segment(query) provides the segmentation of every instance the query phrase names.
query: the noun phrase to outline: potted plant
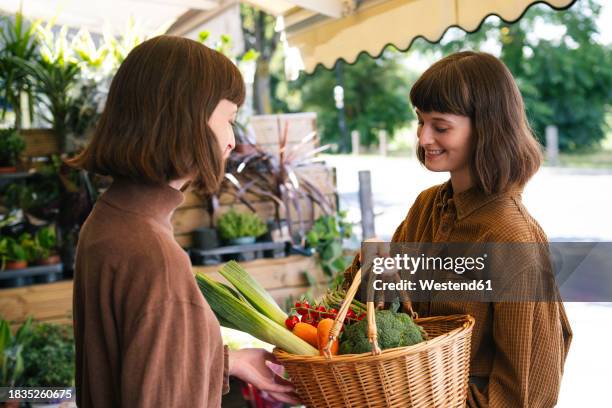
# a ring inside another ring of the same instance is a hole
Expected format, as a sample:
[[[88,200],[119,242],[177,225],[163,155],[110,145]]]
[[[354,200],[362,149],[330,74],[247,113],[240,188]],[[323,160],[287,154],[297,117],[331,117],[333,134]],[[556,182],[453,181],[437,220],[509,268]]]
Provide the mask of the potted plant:
[[[0,318],[0,386],[5,387],[15,387],[15,385],[20,383],[24,370],[24,346],[31,335],[31,317],[17,330],[15,335],[12,334],[9,322]],[[11,404],[6,402],[6,406],[19,406],[19,401]]]
[[[236,212],[232,209],[221,216],[218,221],[218,229],[221,237],[231,245],[240,245],[251,244],[255,242],[256,238],[267,232],[267,227],[263,220],[256,214]]]
[[[13,173],[17,171],[17,167],[16,166],[20,155],[25,148],[25,143],[24,141],[15,129],[10,128],[8,129],[0,129],[0,173]]]
[[[201,227],[203,228],[197,228],[192,231],[193,244],[193,248],[204,250],[214,249],[220,246],[217,231],[213,228]]]
[[[34,262],[38,265],[52,265],[60,263],[60,258],[56,251],[57,240],[55,230],[52,226],[47,226],[38,230],[34,238],[34,244],[35,258]]]
[[[6,270],[22,269],[27,267],[27,263],[28,255],[25,249],[21,246],[19,242],[13,238],[9,237],[3,238],[4,242],[2,245],[4,247],[3,264]]]
[[[35,174],[34,174],[26,180],[11,183],[5,190],[5,206],[9,209],[21,209],[27,217],[34,217],[38,220],[43,220],[49,222],[55,219],[59,211],[60,200],[61,196],[61,181],[58,175],[59,160],[59,156],[53,156],[51,164],[46,164],[38,168]],[[40,224],[35,221],[34,224]]]
[[[9,270],[15,270],[27,268],[27,263],[28,255],[25,249],[20,245],[18,241],[11,237],[2,237],[0,240],[0,271]],[[32,278],[27,276],[5,277],[0,272],[0,287],[19,287],[28,284],[32,281]]]
[[[71,326],[58,324],[42,323],[35,326],[24,346],[22,386],[27,387],[71,387],[74,383],[74,376],[75,354],[73,332]],[[32,404],[33,407],[42,406],[46,407],[55,406],[46,404]],[[54,401],[58,407],[61,401]]]
[[[319,208],[322,214],[331,216],[335,211],[335,204],[330,196],[325,194],[323,189],[312,181],[301,169],[320,161],[315,155],[328,149],[330,145],[312,148],[313,141],[316,137],[316,132],[311,132],[294,145],[288,146],[288,124],[286,124],[278,145],[278,154],[269,153],[259,146],[255,145],[255,152],[247,154],[232,154],[228,160],[226,168],[226,177],[219,190],[213,197],[213,209],[221,194],[229,194],[238,202],[255,211],[249,197],[255,196],[260,199],[272,201],[275,209],[274,217],[281,231],[283,217],[294,244],[300,241],[304,238],[308,224],[313,225],[315,218],[315,207]]]
[[[66,139],[69,128],[69,115],[70,109],[75,103],[76,98],[73,94],[72,89],[76,84],[82,68],[80,63],[74,56],[72,50],[68,47],[67,34],[67,27],[63,27],[59,32],[53,32],[53,23],[48,23],[44,28],[40,26],[37,31],[39,44],[38,53],[28,60],[20,58],[12,58],[11,60],[21,70],[27,74],[38,102],[48,110],[50,114],[48,119],[51,123],[55,135],[59,142],[60,151],[64,151],[66,146]]]
[[[220,242],[217,230],[213,228],[201,227],[203,228],[197,228],[192,231],[192,247],[190,251],[190,255],[193,265],[211,265],[220,264],[222,257],[219,255],[202,255],[199,250],[205,251],[217,248],[220,246]]]
[[[2,16],[2,22],[0,29],[1,44],[0,49],[0,75],[3,85],[0,91],[0,99],[4,100],[0,113],[0,119],[4,120],[9,106],[15,115],[15,128],[21,129],[23,113],[32,114],[32,86],[31,81],[20,66],[15,60],[31,61],[36,56],[39,43],[36,33],[38,29],[38,23],[28,21],[20,11],[13,16]],[[27,95],[30,103],[22,104],[22,96]],[[23,108],[27,112],[22,112]]]

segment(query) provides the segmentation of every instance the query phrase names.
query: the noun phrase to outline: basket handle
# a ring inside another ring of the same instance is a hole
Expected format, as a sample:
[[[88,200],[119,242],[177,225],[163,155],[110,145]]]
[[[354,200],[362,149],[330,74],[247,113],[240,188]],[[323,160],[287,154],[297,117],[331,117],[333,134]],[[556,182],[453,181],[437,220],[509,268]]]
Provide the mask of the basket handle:
[[[323,349],[323,355],[328,359],[332,359],[331,348],[333,343],[338,337],[343,326],[346,315],[361,283],[362,277],[362,272],[360,267],[355,274],[352,282],[346,294],[345,298],[335,319],[329,334],[329,340],[327,344]],[[376,308],[373,301],[366,301],[367,310],[368,336],[369,341],[372,345],[372,354],[377,355],[382,353],[377,341],[377,328],[375,318],[375,312]],[[418,314],[414,310],[411,302],[406,295],[401,302],[404,313],[408,314],[414,319],[418,318]]]
[[[329,340],[323,351],[323,355],[328,359],[332,359],[331,348],[332,345],[338,337],[343,324],[344,320],[356,293],[361,283],[362,272],[360,268],[353,277],[353,280],[347,292],[346,296],[336,317],[329,336]],[[367,301],[367,308],[368,338],[372,346],[372,354],[377,355],[382,353],[377,341],[377,331],[375,319],[375,307],[373,301]]]

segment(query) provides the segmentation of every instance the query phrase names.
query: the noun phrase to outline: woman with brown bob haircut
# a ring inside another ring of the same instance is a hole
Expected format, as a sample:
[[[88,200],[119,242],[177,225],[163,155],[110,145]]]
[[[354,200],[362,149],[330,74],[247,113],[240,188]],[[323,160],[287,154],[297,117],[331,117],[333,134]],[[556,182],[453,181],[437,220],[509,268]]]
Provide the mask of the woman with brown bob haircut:
[[[465,51],[447,56],[427,69],[412,87],[410,97],[418,118],[418,159],[429,171],[450,172],[450,180],[421,192],[392,237],[392,242],[429,243],[547,243],[547,237],[537,221],[531,217],[521,202],[522,189],[541,164],[540,147],[529,128],[521,95],[509,70],[500,60],[489,54]],[[470,377],[467,407],[552,407],[556,404],[565,360],[571,339],[571,330],[561,302],[442,302],[414,302],[413,308],[421,317],[458,314],[469,314],[476,318],[472,338]],[[359,254],[344,274],[348,286],[361,263]],[[521,259],[522,264],[529,264],[530,259]]]
[[[223,55],[195,41],[173,36],[157,36],[135,47],[120,66],[112,82],[105,107],[90,145],[69,164],[114,178],[111,187],[100,197],[81,230],[77,247],[73,301],[76,350],[76,378],[77,404],[81,407],[220,407],[222,393],[229,391],[228,375],[233,375],[253,384],[279,401],[295,402],[292,385],[274,374],[266,363],[274,357],[261,348],[229,351],[222,343],[219,322],[196,285],[188,256],[175,240],[170,220],[174,209],[184,201],[182,192],[190,181],[204,191],[216,191],[223,174],[225,161],[235,143],[232,126],[238,108],[245,99],[245,86],[237,67]]]

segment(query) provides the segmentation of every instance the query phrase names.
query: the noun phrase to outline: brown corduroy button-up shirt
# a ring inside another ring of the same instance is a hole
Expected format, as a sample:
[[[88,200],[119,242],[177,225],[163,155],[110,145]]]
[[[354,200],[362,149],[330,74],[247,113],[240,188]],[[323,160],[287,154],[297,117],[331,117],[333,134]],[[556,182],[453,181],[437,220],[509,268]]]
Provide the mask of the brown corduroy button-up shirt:
[[[571,342],[572,332],[562,303],[548,302],[487,303],[475,302],[415,302],[413,306],[421,317],[441,315],[470,314],[476,321],[472,336],[471,349],[470,384],[467,403],[467,407],[482,407],[535,408],[556,406],[565,360]],[[454,195],[450,181],[423,191],[417,198],[407,216],[394,233],[392,242],[418,242],[429,243],[452,242],[480,242],[547,243],[547,238],[541,227],[529,214],[521,201],[521,189],[516,188],[500,194],[487,195],[474,188]],[[349,285],[354,274],[360,266],[357,256],[345,273],[345,284]]]
[[[167,185],[149,186],[116,180],[100,198],[81,230],[77,249],[73,301],[76,354],[76,394],[78,406],[99,408],[138,407],[208,408],[220,406],[222,393],[228,390],[227,350],[222,343],[219,323],[198,288],[192,273],[190,260],[185,252],[175,241],[170,220],[173,210],[183,202],[183,193]]]

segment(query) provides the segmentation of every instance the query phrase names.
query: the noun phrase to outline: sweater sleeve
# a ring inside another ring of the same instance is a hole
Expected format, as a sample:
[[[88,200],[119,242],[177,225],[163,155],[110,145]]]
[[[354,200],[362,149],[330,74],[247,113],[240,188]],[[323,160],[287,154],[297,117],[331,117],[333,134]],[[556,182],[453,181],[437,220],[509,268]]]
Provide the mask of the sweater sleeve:
[[[155,406],[174,407],[205,407],[210,399],[208,393],[220,393],[227,379],[227,355],[218,339],[211,337],[204,308],[200,305],[186,301],[170,300],[156,307],[148,309],[134,324],[132,330],[122,339],[125,343],[122,347],[125,353],[122,357],[121,378],[116,380],[121,382],[121,404],[126,407],[151,407]]]
[[[550,293],[542,298],[540,290],[557,292],[556,286],[550,286],[544,282],[554,283],[549,259],[546,252],[540,250],[548,247],[530,245],[528,246],[513,247],[512,255],[520,254],[517,259],[528,260],[518,272],[508,276],[507,285],[509,297],[518,300],[493,303],[492,334],[495,350],[488,385],[483,392],[471,384],[469,392],[468,407],[487,407],[546,408],[555,406],[560,388],[564,364],[572,335],[562,302],[556,301],[526,301],[538,299],[550,299]],[[511,269],[503,265],[497,265],[498,273],[508,273]],[[508,254],[500,259],[508,259]]]
[[[482,391],[470,384],[467,406],[472,407],[521,407],[538,408],[553,407],[556,403],[560,385],[566,352],[571,334],[568,327],[564,327],[562,304],[554,302],[523,302],[519,303],[494,303],[493,334],[496,350],[488,385],[486,389]]]

